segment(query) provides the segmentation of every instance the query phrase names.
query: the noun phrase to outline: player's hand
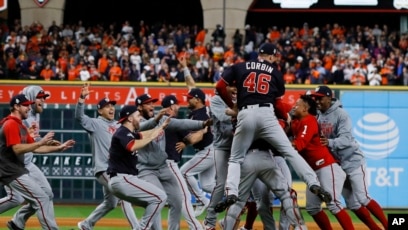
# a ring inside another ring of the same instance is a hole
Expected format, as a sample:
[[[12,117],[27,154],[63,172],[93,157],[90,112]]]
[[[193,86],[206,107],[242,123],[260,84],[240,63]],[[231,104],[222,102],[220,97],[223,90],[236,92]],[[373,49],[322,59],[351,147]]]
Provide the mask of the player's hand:
[[[45,136],[41,137],[43,138],[38,142],[41,146],[46,145],[47,145],[48,142],[52,140],[53,140],[53,138],[55,134],[55,133],[51,131],[52,132],[48,132]]]
[[[211,126],[213,123],[213,119],[209,118],[211,119],[207,119],[207,120],[203,122],[203,127]]]
[[[183,68],[187,67],[187,62],[186,55],[183,55],[179,57],[178,56],[178,60],[180,64]]]
[[[67,141],[60,145],[59,146],[58,150],[61,151],[65,151],[65,150],[73,147],[75,143],[75,140],[71,139]]]
[[[160,123],[159,122],[163,116],[164,115],[166,114],[167,109],[165,108],[163,109],[161,109],[156,115],[154,119],[156,122],[156,123]]]
[[[61,145],[61,142],[60,142],[56,140],[49,140],[51,141],[47,142],[47,145],[50,146],[57,146]]]
[[[181,153],[184,149],[186,146],[187,145],[183,142],[177,142],[175,148],[176,146],[176,151],[179,153]]]
[[[81,98],[85,98],[93,91],[89,90],[90,84],[91,83],[84,83],[84,84],[81,89],[81,95],[80,93]]]
[[[162,130],[166,129],[171,120],[171,117],[168,117],[161,125],[161,127],[160,127]]]
[[[238,111],[230,108],[228,108],[225,110],[225,114],[229,116],[236,117],[238,113]]]
[[[35,123],[33,124],[28,128],[28,132],[30,136],[34,139],[38,138],[39,137],[41,136],[39,135],[37,126]]]
[[[328,146],[329,145],[329,141],[326,137],[322,136],[320,138],[320,143],[324,146]]]

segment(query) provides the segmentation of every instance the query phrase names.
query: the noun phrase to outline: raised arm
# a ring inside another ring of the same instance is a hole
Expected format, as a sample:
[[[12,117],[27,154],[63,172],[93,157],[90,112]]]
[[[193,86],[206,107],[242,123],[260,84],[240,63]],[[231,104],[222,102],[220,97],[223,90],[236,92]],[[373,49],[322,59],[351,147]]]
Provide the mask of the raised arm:
[[[95,118],[91,118],[84,113],[85,101],[90,92],[89,87],[89,83],[86,83],[82,86],[80,95],[78,101],[75,108],[75,118],[80,124],[84,129],[90,132],[94,132],[97,128],[97,124],[94,119]]]
[[[185,56],[182,56],[178,58],[178,60],[183,69],[184,76],[186,84],[189,90],[193,88],[196,88],[196,85],[194,80],[187,65],[187,60]]]

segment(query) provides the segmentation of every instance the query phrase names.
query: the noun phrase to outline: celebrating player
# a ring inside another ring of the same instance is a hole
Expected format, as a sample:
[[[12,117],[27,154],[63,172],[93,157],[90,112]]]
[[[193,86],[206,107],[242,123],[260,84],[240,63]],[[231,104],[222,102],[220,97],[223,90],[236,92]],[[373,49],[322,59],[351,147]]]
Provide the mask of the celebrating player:
[[[253,60],[236,64],[226,69],[222,77],[218,82],[216,88],[218,92],[224,101],[231,108],[235,107],[228,95],[226,89],[228,85],[235,85],[237,88],[237,102],[235,108],[239,109],[237,127],[234,135],[231,154],[228,165],[228,172],[226,186],[226,200],[220,203],[218,211],[225,210],[228,206],[237,201],[238,190],[238,186],[240,175],[240,167],[245,155],[253,141],[257,139],[263,139],[269,143],[278,151],[284,155],[296,172],[307,184],[310,190],[327,202],[331,200],[330,195],[322,189],[315,173],[305,161],[299,155],[292,146],[286,135],[280,126],[274,113],[274,109],[275,100],[283,95],[285,91],[284,83],[281,72],[279,72],[274,64],[277,59],[277,49],[273,44],[265,43],[260,47],[258,60]]]
[[[95,178],[103,187],[103,195],[104,199],[102,203],[96,207],[94,211],[84,220],[78,223],[78,227],[82,230],[92,229],[96,223],[98,221],[112,210],[117,207],[119,201],[120,202],[122,210],[132,229],[138,229],[139,224],[132,206],[129,202],[121,201],[111,193],[109,186],[109,181],[110,179],[106,172],[108,164],[110,142],[113,134],[119,126],[114,118],[115,114],[115,107],[116,101],[110,100],[107,98],[103,98],[97,105],[97,109],[99,116],[96,118],[91,118],[84,113],[85,101],[87,97],[90,93],[89,84],[87,83],[81,87],[81,92],[75,110],[75,117],[83,128],[89,135],[91,142],[94,172]]]
[[[141,132],[137,132],[140,124],[141,115],[136,106],[133,105],[129,106],[125,106],[121,109],[118,121],[121,125],[113,135],[110,146],[107,173],[110,178],[109,185],[112,189],[112,193],[121,199],[136,205],[145,207],[145,212],[140,221],[140,227],[136,229],[150,229],[155,218],[160,215],[162,209],[166,203],[167,197],[164,191],[151,183],[141,179],[138,176],[138,170],[136,166],[138,162],[138,150],[142,148],[150,143],[163,133],[163,129],[168,125],[168,120],[157,127],[153,129]],[[161,226],[158,226],[157,230],[161,230]]]
[[[24,159],[24,155],[31,152],[36,153],[47,153],[63,151],[71,147],[75,144],[75,140],[69,140],[62,144],[55,145],[49,144],[53,142],[54,132],[49,132],[36,142],[27,128],[23,124],[23,120],[28,118],[31,109],[30,106],[36,102],[30,100],[23,94],[19,94],[12,97],[10,101],[11,114],[0,121],[0,182],[10,188],[10,190],[18,192],[28,203],[28,204],[19,209],[14,216],[14,220],[18,217],[26,216],[27,218],[37,211],[37,216],[43,229],[58,229],[55,219],[52,201],[49,194],[42,187],[43,185],[29,175],[29,171],[25,168]],[[25,227],[17,224],[10,220],[7,224],[9,229],[22,229]]]
[[[341,193],[346,177],[346,175],[337,162],[330,153],[326,146],[321,145],[319,127],[315,116],[317,113],[316,104],[312,97],[306,95],[302,95],[297,101],[293,111],[294,118],[291,123],[291,131],[293,136],[292,145],[301,155],[315,171],[323,188],[331,194],[334,199],[326,204],[331,213],[336,217],[343,229],[351,230],[354,229],[351,219],[347,212],[343,208],[341,202]],[[321,207],[322,201],[314,194],[306,190],[306,209],[321,229],[332,229],[329,219]]]
[[[312,95],[316,100],[318,111],[318,120],[323,136],[321,139],[322,144],[329,147],[332,154],[339,161],[342,168],[345,172],[347,176],[343,191],[343,197],[345,198],[346,206],[350,209],[371,229],[380,229],[371,217],[370,212],[381,222],[385,229],[388,229],[388,223],[381,207],[376,201],[369,196],[368,191],[368,187],[366,181],[366,165],[363,152],[359,148],[359,146],[352,135],[352,129],[351,120],[349,116],[342,107],[340,101],[333,97],[332,90],[326,86],[318,86]]]

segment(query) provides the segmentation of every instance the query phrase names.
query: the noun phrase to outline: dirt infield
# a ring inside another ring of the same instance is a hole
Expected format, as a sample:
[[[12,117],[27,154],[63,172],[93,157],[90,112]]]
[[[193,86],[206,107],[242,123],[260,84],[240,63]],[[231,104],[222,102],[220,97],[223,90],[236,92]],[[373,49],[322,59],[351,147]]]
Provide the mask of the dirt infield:
[[[96,227],[125,227],[129,226],[127,221],[123,219],[115,218],[103,218],[97,223]],[[59,226],[76,226],[78,222],[83,219],[77,218],[57,218],[57,222]],[[26,228],[30,228],[30,227],[34,228],[41,227],[37,219],[38,218],[31,218],[28,222]],[[256,221],[253,230],[262,230],[263,228],[261,221]],[[315,223],[309,222],[307,224],[309,230],[317,230],[319,229]],[[364,225],[360,223],[354,225],[356,230],[364,230],[369,229]],[[0,217],[0,223],[5,223],[11,219],[11,217]],[[185,221],[181,221],[181,229],[188,229],[188,225]],[[332,223],[334,229],[342,229],[338,223]],[[163,228],[166,229],[167,227],[167,221],[163,221]],[[219,229],[221,228],[216,228]]]

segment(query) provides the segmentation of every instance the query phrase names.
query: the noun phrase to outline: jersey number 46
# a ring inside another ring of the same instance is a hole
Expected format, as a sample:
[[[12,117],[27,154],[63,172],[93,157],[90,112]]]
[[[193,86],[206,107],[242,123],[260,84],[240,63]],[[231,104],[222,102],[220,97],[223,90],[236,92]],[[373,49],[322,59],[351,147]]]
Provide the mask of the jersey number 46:
[[[269,83],[271,79],[271,75],[260,73],[257,77],[257,72],[251,72],[246,78],[243,83],[243,87],[245,87],[246,88],[248,92],[252,93],[267,94],[269,91]]]

